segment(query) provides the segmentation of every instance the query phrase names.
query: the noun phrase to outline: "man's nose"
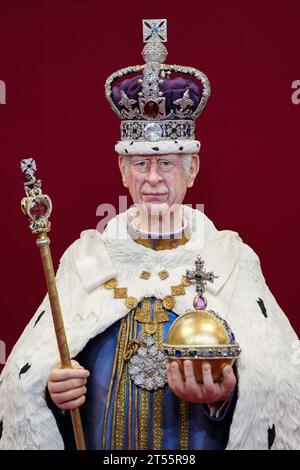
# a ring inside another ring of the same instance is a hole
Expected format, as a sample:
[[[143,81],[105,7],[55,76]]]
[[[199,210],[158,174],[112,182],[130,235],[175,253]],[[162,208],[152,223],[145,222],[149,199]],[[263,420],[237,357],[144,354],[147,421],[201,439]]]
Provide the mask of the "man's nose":
[[[158,168],[156,162],[153,163],[151,165],[148,173],[146,179],[149,183],[149,184],[154,185],[161,181],[163,179],[158,170]]]

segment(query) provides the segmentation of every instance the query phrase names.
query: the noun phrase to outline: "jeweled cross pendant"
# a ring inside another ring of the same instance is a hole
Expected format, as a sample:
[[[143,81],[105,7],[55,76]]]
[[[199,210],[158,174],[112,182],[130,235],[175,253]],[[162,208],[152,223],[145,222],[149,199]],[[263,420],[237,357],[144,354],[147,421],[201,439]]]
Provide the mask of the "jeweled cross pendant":
[[[204,266],[205,262],[200,256],[196,258],[195,265],[195,270],[186,270],[186,278],[190,281],[195,283],[196,285],[196,292],[202,296],[205,291],[205,286],[207,283],[207,281],[213,283],[215,278],[219,277],[216,275],[212,272],[207,272],[204,270]]]

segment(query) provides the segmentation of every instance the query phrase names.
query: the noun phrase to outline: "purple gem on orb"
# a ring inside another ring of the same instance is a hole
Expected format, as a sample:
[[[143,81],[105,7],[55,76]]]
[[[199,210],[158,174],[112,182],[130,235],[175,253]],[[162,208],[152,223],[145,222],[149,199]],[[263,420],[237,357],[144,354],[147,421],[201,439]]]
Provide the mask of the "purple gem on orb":
[[[199,295],[195,297],[193,301],[193,305],[196,310],[203,310],[206,306],[206,301],[203,296]]]
[[[32,204],[29,210],[29,215],[35,220],[37,220],[41,218],[42,217],[46,216],[47,213],[49,209],[48,205],[46,201],[41,199],[36,199]]]

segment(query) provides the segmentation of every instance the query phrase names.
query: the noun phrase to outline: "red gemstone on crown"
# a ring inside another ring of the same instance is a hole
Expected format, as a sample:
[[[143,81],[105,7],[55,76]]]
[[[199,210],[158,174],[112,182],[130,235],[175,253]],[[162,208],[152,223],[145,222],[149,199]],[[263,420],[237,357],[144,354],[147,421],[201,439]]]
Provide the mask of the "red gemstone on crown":
[[[29,209],[29,214],[32,219],[37,220],[41,218],[46,216],[49,210],[49,207],[46,201],[42,199],[35,199],[31,205]]]
[[[155,118],[158,115],[159,111],[159,105],[154,101],[151,100],[147,101],[144,107],[144,113],[149,117]]]

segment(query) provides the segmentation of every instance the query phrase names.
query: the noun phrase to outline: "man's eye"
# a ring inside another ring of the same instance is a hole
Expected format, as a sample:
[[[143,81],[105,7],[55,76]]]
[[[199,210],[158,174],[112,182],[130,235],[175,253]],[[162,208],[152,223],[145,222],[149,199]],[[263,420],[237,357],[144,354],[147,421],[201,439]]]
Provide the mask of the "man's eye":
[[[159,162],[160,166],[165,166],[163,167],[171,166],[173,163],[169,161],[161,161]]]
[[[147,163],[146,161],[140,161],[142,162],[137,162],[134,164],[138,167],[144,167],[148,164]]]

